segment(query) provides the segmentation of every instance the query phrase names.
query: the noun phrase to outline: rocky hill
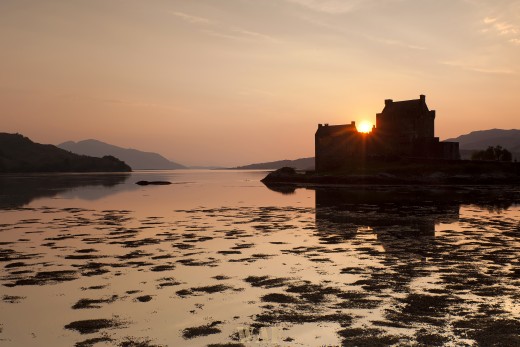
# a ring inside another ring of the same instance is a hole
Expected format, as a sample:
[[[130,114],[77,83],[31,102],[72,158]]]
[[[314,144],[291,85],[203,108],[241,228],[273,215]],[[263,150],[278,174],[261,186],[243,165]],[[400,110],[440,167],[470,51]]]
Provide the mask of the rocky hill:
[[[35,143],[28,138],[18,134],[0,133],[0,172],[128,172],[132,170],[126,163],[112,156],[106,156],[98,158],[75,154],[59,148],[53,145]]]
[[[302,158],[294,160],[284,160],[269,162],[260,163],[240,166],[233,169],[248,170],[264,170],[278,169],[284,167],[290,167],[294,168],[298,170],[314,170],[314,157],[309,157],[307,158]]]

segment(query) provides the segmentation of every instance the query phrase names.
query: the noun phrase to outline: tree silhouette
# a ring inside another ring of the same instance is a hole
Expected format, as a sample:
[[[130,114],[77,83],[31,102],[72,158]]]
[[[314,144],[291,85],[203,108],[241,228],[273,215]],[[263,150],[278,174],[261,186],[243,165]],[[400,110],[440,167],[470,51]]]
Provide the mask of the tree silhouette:
[[[473,153],[471,157],[472,160],[499,161],[504,161],[508,162],[512,161],[512,156],[511,152],[504,148],[498,145],[494,147],[490,145],[487,149],[479,151]]]

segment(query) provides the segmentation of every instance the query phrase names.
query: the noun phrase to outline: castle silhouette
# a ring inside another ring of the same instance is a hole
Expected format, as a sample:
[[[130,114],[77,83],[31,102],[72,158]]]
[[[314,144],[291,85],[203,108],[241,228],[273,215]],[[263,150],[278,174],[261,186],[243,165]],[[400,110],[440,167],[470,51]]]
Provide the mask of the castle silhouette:
[[[390,99],[385,100],[385,106],[381,113],[376,114],[376,124],[370,133],[359,133],[354,123],[339,125],[319,124],[315,136],[315,158],[316,172],[338,169],[352,163],[357,163],[361,160],[379,160],[384,161],[392,158],[427,159],[460,160],[459,142],[440,142],[438,137],[434,137],[434,123],[436,114],[434,110],[430,110],[426,104],[425,95],[420,95],[419,99],[400,101],[395,102]]]

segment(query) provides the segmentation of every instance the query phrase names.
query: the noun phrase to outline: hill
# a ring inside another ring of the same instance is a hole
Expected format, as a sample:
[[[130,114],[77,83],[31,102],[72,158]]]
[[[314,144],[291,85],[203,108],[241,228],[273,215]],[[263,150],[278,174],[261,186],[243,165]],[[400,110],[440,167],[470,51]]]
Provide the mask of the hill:
[[[263,170],[278,169],[284,167],[292,167],[298,170],[314,170],[314,157],[310,157],[308,158],[302,158],[294,160],[284,160],[269,162],[260,163],[241,166],[232,169],[247,170]]]
[[[116,146],[92,139],[76,142],[70,141],[57,145],[63,149],[74,153],[92,156],[101,157],[106,155],[110,155],[119,158],[136,170],[160,170],[181,169],[185,169],[186,167],[180,164],[170,161],[157,153],[140,151],[135,149],[129,149]]]
[[[112,156],[105,156],[101,158],[96,158],[83,155],[74,154],[53,145],[47,145],[32,142],[30,139],[19,134],[0,133],[0,172],[127,172],[132,171],[130,167],[122,161]]]
[[[468,159],[475,150],[483,150],[490,146],[495,146],[499,145],[507,149],[512,152],[514,157],[518,160],[520,159],[520,130],[516,129],[507,130],[499,129],[492,129],[488,130],[475,131],[455,138],[448,139],[445,141],[454,141],[459,142],[459,147],[461,151],[461,157],[464,159]]]

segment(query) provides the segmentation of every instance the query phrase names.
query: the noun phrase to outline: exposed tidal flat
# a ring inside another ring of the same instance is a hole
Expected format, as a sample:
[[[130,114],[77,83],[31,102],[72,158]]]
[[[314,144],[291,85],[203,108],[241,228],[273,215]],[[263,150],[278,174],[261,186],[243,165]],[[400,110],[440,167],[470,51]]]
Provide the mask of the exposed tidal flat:
[[[267,188],[260,181],[267,172],[201,171],[140,172],[126,174],[0,176],[0,346],[311,346],[334,345],[357,346],[520,346],[520,188],[516,186],[369,186],[321,187],[310,189]],[[140,180],[169,181],[172,185],[142,186],[134,184]]]

